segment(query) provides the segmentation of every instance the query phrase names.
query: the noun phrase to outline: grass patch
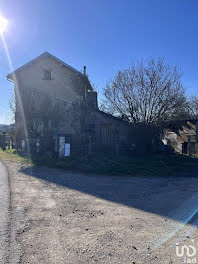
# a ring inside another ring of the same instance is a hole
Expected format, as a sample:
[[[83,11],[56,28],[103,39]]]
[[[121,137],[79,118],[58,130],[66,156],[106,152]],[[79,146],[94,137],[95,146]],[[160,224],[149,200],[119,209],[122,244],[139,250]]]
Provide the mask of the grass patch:
[[[113,156],[101,155],[84,156],[66,157],[62,159],[52,159],[45,155],[37,156],[33,156],[31,161],[24,157],[20,155],[22,154],[16,152],[16,150],[8,150],[8,149],[4,151],[0,150],[0,158],[11,161],[15,161],[25,163],[31,163],[35,165],[39,165],[67,170],[89,173],[95,174],[116,175],[127,175],[132,176],[136,175],[149,176],[157,176],[172,175],[184,173],[189,173],[195,171],[198,167],[198,155],[192,157],[181,155],[156,155],[133,157],[135,156],[123,156],[117,157]]]
[[[6,149],[4,152],[0,147],[0,158],[7,161],[13,161],[23,163],[31,163],[31,161],[26,157],[24,157],[18,153],[17,152],[15,149]]]

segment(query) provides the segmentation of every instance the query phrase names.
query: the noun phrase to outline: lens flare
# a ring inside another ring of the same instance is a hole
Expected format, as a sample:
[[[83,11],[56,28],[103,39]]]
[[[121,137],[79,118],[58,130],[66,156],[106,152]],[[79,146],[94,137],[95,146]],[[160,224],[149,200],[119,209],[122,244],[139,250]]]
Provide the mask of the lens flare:
[[[29,159],[31,159],[29,144],[29,140],[28,133],[27,129],[25,116],[22,102],[20,94],[18,82],[16,77],[14,73],[15,85],[15,91],[16,95],[19,99],[20,109],[21,107],[22,119],[24,127],[24,134],[27,145],[27,154]],[[3,44],[7,58],[9,67],[11,72],[14,72],[14,70],[14,69],[10,54],[3,32],[2,33],[0,29],[0,36],[3,43]],[[0,22],[0,26],[1,28],[1,24]],[[1,16],[0,18],[1,20]]]
[[[4,33],[6,31],[8,23],[8,20],[1,16],[0,17],[0,33]]]

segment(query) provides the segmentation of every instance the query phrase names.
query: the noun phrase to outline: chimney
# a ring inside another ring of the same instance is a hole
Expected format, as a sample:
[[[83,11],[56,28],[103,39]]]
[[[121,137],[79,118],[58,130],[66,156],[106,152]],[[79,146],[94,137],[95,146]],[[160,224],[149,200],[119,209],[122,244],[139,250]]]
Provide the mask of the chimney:
[[[83,69],[84,75],[86,75],[86,66],[84,66]]]

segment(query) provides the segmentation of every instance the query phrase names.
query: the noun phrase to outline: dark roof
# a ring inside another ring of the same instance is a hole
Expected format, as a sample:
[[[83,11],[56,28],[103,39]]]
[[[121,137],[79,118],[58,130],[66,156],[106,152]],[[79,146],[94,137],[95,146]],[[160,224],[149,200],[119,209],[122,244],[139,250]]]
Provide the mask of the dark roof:
[[[191,127],[189,124],[191,123],[192,125],[196,126],[196,125],[198,121],[197,119],[188,119],[184,120],[176,120],[168,121],[164,123],[164,128],[167,129],[171,130],[177,133],[180,129],[182,129],[183,126],[187,128],[188,129],[192,128]]]
[[[98,109],[97,108],[97,112],[107,117],[115,120],[121,122],[126,125],[130,126],[134,123],[131,123],[122,119],[123,118],[117,117],[109,113],[104,112]]]

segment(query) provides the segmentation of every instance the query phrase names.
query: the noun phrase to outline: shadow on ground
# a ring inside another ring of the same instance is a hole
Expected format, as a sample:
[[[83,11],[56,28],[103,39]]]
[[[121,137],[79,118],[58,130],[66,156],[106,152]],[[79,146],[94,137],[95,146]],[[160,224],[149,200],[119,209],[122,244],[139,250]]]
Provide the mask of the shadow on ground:
[[[137,177],[109,176],[89,175],[77,173],[67,172],[61,170],[46,168],[37,166],[23,168],[19,171],[25,174],[39,179],[48,182],[81,192],[103,199],[126,206],[136,208],[151,213],[160,215],[166,218],[174,219],[183,223],[190,221],[191,218],[196,215],[198,208],[198,177],[192,177]]]

